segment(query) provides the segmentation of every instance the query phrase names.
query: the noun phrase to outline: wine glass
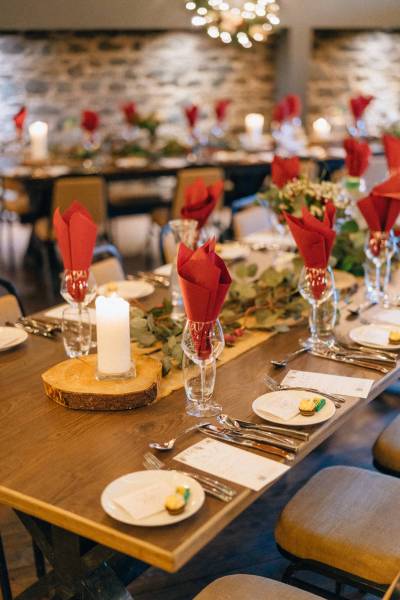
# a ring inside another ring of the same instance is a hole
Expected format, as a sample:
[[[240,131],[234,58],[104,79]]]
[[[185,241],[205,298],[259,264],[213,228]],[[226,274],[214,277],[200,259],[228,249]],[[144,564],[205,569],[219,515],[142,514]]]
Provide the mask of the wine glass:
[[[91,335],[90,314],[87,306],[94,300],[97,290],[97,285],[93,274],[88,270],[71,270],[67,269],[62,274],[60,294],[71,305],[63,311],[62,331],[65,349],[68,356],[73,357],[84,355],[88,353],[91,342]],[[71,327],[71,321],[75,323]]]
[[[388,301],[388,285],[390,280],[391,270],[391,261],[397,247],[396,239],[392,230],[389,232],[368,232],[365,243],[365,251],[366,261],[364,265],[366,296],[369,301],[375,303],[383,302],[385,305]]]

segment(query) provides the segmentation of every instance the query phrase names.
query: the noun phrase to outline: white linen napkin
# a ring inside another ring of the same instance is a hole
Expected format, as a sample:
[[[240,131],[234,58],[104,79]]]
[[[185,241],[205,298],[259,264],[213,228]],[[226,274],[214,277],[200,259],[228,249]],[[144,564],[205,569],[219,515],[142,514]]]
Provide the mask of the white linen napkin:
[[[137,489],[136,485],[133,489],[120,496],[113,499],[114,503],[122,508],[131,516],[136,520],[139,520],[157,513],[163,511],[166,498],[174,492],[174,488],[166,482],[161,482],[148,485],[142,489]]]

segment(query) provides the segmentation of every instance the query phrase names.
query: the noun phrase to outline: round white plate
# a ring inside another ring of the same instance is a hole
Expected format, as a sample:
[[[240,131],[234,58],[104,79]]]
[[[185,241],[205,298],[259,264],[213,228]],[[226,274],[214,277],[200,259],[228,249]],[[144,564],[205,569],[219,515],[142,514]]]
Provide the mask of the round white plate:
[[[218,255],[224,260],[236,260],[245,259],[249,256],[250,252],[250,248],[249,247],[239,243],[226,243],[222,244],[218,244],[216,250]]]
[[[353,329],[348,333],[351,340],[361,345],[369,347],[387,350],[400,350],[400,343],[396,344],[390,344],[388,338],[390,331],[396,331],[400,332],[400,326],[390,325],[371,324],[357,327]]]
[[[10,349],[19,345],[26,341],[28,337],[27,332],[21,329],[14,327],[0,327],[0,351],[4,351]]]
[[[115,160],[115,165],[120,168],[139,168],[144,167],[148,165],[148,160],[146,157],[134,156],[129,157],[125,157],[121,158]]]
[[[70,172],[70,168],[64,165],[51,165],[46,167],[45,171],[46,175],[47,175],[51,177],[60,177],[69,173]]]
[[[171,275],[172,269],[172,265],[171,263],[167,263],[155,269],[154,268],[154,273],[160,275],[168,277]]]
[[[315,398],[317,394],[299,390],[290,390],[286,391],[279,391],[267,393],[257,398],[252,405],[253,411],[264,420],[281,425],[288,426],[300,426],[313,425],[324,422],[329,419],[335,414],[336,410],[334,403],[330,400],[326,398],[326,404],[320,411],[309,417],[304,416],[299,413],[298,415],[289,420],[285,420],[277,416],[272,415],[267,412],[265,408],[268,399],[291,399],[300,401],[304,399],[310,399]],[[324,397],[322,393],[320,397]]]
[[[108,295],[115,293],[127,300],[146,297],[152,294],[155,288],[151,283],[139,280],[110,282],[99,287],[98,290],[99,295]]]
[[[139,471],[125,475],[111,482],[104,490],[101,496],[101,504],[105,512],[110,516],[117,520],[127,524],[146,527],[159,526],[163,526],[177,523],[190,517],[198,511],[204,503],[205,495],[204,491],[200,484],[192,478],[175,471],[149,470],[147,471]],[[176,487],[180,485],[189,485],[191,492],[190,497],[184,511],[178,515],[170,515],[165,509],[160,512],[138,520],[136,520],[124,509],[114,502],[114,499],[129,493],[136,489],[140,489],[161,482],[167,482],[171,487],[171,494],[175,492]]]

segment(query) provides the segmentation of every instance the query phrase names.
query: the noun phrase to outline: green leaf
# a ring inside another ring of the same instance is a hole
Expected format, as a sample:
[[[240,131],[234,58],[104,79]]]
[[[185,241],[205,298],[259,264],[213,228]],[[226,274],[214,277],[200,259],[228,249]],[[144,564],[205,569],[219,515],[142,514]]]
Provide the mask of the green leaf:
[[[255,287],[250,284],[243,284],[240,289],[240,296],[241,298],[246,300],[250,300],[256,297],[257,293]]]
[[[356,221],[354,220],[349,220],[344,223],[341,227],[340,233],[352,233],[357,232],[359,231],[359,227]]]
[[[237,265],[234,270],[234,275],[240,279],[245,279],[247,276],[247,268],[246,263],[241,263]]]
[[[257,264],[252,264],[254,263],[247,265],[247,277],[252,278],[256,276],[258,269],[258,268]]]
[[[144,318],[137,317],[131,320],[131,325],[132,329],[136,330],[141,331],[147,330],[147,320]]]
[[[269,287],[275,288],[279,285],[284,281],[285,277],[284,273],[276,271],[274,268],[270,267],[261,274],[260,278],[263,283]]]
[[[146,332],[144,333],[140,333],[136,338],[137,342],[142,346],[145,347],[149,347],[153,346],[156,342],[157,340],[155,336],[151,333]]]
[[[164,356],[162,359],[162,375],[165,376],[169,373],[172,367],[172,363],[171,359],[167,356]]]

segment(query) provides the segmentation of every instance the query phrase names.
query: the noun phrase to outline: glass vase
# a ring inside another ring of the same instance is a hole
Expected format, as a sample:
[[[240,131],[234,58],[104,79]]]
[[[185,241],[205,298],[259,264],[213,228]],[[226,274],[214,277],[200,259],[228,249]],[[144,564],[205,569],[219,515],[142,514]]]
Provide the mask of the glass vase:
[[[317,352],[323,351],[334,343],[334,326],[336,321],[337,309],[337,293],[335,287],[333,272],[331,268],[312,268],[304,267],[300,276],[299,287],[299,291],[302,296],[310,305],[309,325],[311,334],[307,342],[311,349]]]
[[[70,358],[76,358],[81,356],[88,355],[91,345],[91,327],[89,310],[81,304],[74,306],[69,306],[63,311],[62,322],[62,336],[66,355]]]
[[[169,221],[169,225],[173,233],[176,245],[176,253],[172,265],[170,279],[170,284],[172,308],[171,319],[178,321],[185,319],[185,314],[182,296],[179,284],[177,269],[177,253],[179,245],[182,241],[189,249],[194,249],[197,239],[198,232],[197,229],[197,221],[190,219],[177,219]]]
[[[216,361],[224,349],[224,334],[219,320],[207,322],[198,322],[187,320],[182,337],[182,348],[184,353],[183,364],[183,376],[187,402],[186,407],[187,414],[198,417],[210,417],[220,414],[222,410],[221,406],[213,402],[213,395],[216,377]]]
[[[391,271],[391,261],[396,249],[396,240],[392,231],[388,232],[376,231],[378,232],[368,232],[366,237],[365,246],[365,254],[366,260],[364,264],[366,297],[369,302],[376,303],[381,303],[385,305],[389,302],[388,293],[388,285],[390,281]]]

